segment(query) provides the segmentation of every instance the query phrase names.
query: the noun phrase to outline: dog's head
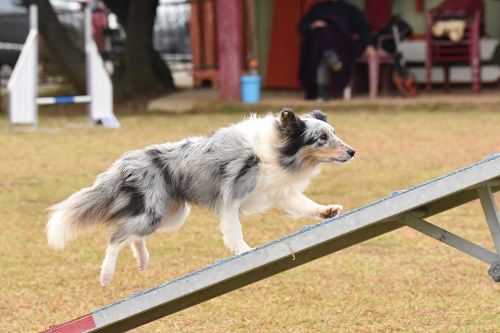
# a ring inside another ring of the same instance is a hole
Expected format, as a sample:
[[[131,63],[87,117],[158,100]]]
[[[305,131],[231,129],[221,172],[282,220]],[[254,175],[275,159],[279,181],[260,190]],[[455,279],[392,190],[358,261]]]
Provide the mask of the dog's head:
[[[282,165],[291,169],[297,169],[305,165],[309,165],[313,166],[322,163],[343,163],[353,158],[355,154],[355,150],[337,137],[333,128],[327,121],[327,116],[319,110],[315,110],[307,114],[300,117],[294,114],[292,110],[288,108],[284,108],[276,119],[280,140],[279,152]]]

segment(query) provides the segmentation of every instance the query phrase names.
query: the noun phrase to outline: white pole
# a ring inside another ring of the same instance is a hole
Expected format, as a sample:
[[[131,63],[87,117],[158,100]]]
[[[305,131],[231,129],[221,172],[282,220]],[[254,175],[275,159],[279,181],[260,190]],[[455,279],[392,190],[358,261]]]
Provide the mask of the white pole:
[[[92,79],[91,68],[90,49],[90,45],[93,39],[92,22],[91,3],[87,3],[87,5],[84,10],[84,31],[85,53],[85,63],[86,85],[86,91],[91,100],[87,106],[89,121],[94,122],[92,115],[93,114],[92,110],[93,106],[92,99]]]
[[[34,69],[32,74],[34,77],[32,80],[32,85],[34,101],[33,100],[34,115],[34,119],[33,128],[36,129],[38,125],[38,106],[36,100],[38,93],[38,64],[39,56],[38,51],[39,53],[38,40],[38,10],[37,5],[31,4],[29,8],[29,13],[30,31],[35,31],[37,36],[36,42],[33,51],[34,55],[33,56],[35,62]]]
[[[105,69],[104,64],[93,38],[92,27],[92,17],[91,6],[85,7],[85,41],[86,63],[87,89],[87,93],[90,97],[89,112],[89,117],[93,123],[100,123],[106,127],[113,128],[119,128],[120,124],[113,113],[113,92],[111,79]]]
[[[30,30],[34,30],[38,31],[38,15],[37,6],[32,4],[29,8],[29,14]]]
[[[9,126],[11,130],[15,124],[19,124],[32,125],[35,129],[38,121],[36,99],[37,95],[38,65],[38,48],[37,7],[31,4],[29,11],[30,30],[14,69],[7,85],[9,97]]]

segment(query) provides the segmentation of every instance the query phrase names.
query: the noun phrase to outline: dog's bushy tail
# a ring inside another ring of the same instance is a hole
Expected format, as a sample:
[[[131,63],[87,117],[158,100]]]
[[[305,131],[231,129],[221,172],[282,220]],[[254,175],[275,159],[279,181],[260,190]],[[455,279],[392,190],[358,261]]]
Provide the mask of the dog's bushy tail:
[[[106,222],[108,208],[117,196],[120,188],[118,179],[107,173],[103,173],[92,187],[82,189],[63,201],[50,207],[51,215],[46,227],[47,236],[49,245],[56,249],[62,249],[67,242],[76,238],[78,232],[85,227]]]

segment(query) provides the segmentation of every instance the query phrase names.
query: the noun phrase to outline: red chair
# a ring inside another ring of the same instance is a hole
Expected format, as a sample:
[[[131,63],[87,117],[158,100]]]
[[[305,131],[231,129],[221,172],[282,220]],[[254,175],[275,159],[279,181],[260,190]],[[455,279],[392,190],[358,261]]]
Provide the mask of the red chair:
[[[361,57],[357,58],[355,63],[353,72],[351,78],[350,85],[351,89],[355,90],[356,84],[356,76],[357,74],[356,69],[357,65],[362,64],[366,64],[368,69],[368,76],[369,98],[373,99],[378,96],[379,85],[381,81],[386,91],[390,85],[390,76],[382,77],[382,81],[381,78],[381,65],[387,65],[392,66],[395,61],[394,55],[386,53],[381,46],[385,39],[393,38],[392,35],[382,38],[380,38],[377,44],[376,48],[377,52],[375,56],[370,57],[366,55],[362,55]]]
[[[393,36],[391,35],[379,40],[377,46],[377,54],[373,57],[362,56],[355,61],[359,64],[367,64],[368,69],[369,87],[369,98],[376,98],[378,94],[379,82],[381,80],[387,91],[390,84],[390,77],[381,77],[381,65],[387,65],[392,66],[394,63],[394,56],[383,51],[381,46],[384,39],[393,38]],[[373,31],[378,31],[384,27],[391,18],[391,12],[392,4],[391,0],[380,0],[376,1],[365,1],[365,15]],[[354,83],[354,78],[352,82]]]
[[[378,94],[380,79],[381,66],[384,64],[393,65],[395,60],[393,55],[387,54],[377,48],[377,55],[370,57],[364,55],[356,60],[357,64],[368,64],[369,94],[369,98],[377,98]],[[383,83],[386,87],[389,86],[388,79],[390,82],[390,77],[388,78],[386,77]],[[353,76],[351,85],[354,86],[355,84],[354,74]]]
[[[450,19],[449,13],[445,16],[439,13],[435,10],[430,10],[427,16],[426,43],[426,90],[429,92],[432,86],[432,68],[433,64],[442,64],[444,71],[444,89],[449,92],[449,69],[451,64],[467,62],[470,64],[472,76],[472,92],[477,93],[480,91],[481,83],[480,48],[479,44],[480,36],[481,10],[475,10],[469,15],[463,16],[467,21],[467,23],[463,38],[459,42],[454,42],[446,38],[435,38],[432,33],[432,28],[435,22],[442,19]],[[454,14],[452,18],[458,18]]]

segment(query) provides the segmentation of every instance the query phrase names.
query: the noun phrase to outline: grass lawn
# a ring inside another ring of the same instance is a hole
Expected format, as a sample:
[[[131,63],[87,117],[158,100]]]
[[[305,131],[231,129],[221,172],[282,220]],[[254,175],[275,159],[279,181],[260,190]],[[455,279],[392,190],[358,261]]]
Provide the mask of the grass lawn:
[[[151,144],[180,139],[185,136],[204,134],[241,119],[244,113],[227,106],[212,114],[168,115],[127,113],[120,116],[123,127],[120,131],[85,127],[84,116],[69,116],[65,113],[41,115],[41,130],[35,133],[0,133],[0,332],[24,332],[40,330],[59,322],[69,320],[138,291],[177,277],[230,255],[222,244],[217,218],[204,209],[194,208],[184,227],[176,233],[152,235],[148,241],[151,258],[150,265],[144,273],[138,273],[129,249],[122,250],[114,279],[109,287],[101,287],[97,281],[108,234],[101,229],[87,231],[60,253],[48,248],[44,232],[47,215],[45,209],[79,189],[91,185],[95,178],[125,151]],[[342,251],[144,326],[138,332],[494,332],[500,331],[500,283],[495,284],[488,275],[486,265],[407,228],[396,231]],[[417,105],[408,110],[395,106],[386,111],[359,106],[354,109],[326,110],[339,135],[357,150],[356,159],[342,166],[327,165],[306,191],[309,196],[320,203],[340,203],[348,210],[481,159],[492,152],[500,152],[500,103],[485,105]],[[493,247],[479,203],[475,202],[429,220],[489,248]],[[243,218],[244,233],[249,244],[255,246],[297,230],[313,220],[292,220],[273,209],[266,215]],[[6,128],[6,114],[0,114],[0,128]]]

